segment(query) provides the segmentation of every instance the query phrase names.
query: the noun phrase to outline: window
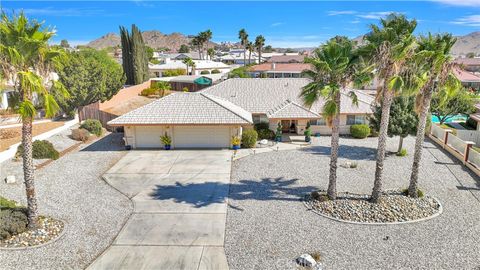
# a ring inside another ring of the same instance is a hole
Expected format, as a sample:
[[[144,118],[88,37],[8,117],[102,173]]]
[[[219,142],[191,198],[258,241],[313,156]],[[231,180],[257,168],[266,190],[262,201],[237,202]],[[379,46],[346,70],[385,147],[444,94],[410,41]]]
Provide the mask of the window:
[[[366,117],[363,115],[347,115],[347,125],[362,124],[366,124]]]
[[[255,124],[263,122],[268,123],[269,121],[266,115],[262,114],[254,114],[253,116],[252,114],[252,119],[254,123]]]
[[[326,124],[324,119],[323,118],[319,118],[321,119],[310,120],[310,125],[319,126],[325,126]]]

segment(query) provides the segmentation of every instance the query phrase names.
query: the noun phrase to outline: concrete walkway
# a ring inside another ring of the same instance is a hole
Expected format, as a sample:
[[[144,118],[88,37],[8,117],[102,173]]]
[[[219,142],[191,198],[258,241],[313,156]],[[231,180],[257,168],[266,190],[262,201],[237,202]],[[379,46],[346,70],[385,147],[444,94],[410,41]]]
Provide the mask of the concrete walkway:
[[[134,212],[113,243],[88,269],[219,269],[229,269],[224,251],[224,241],[227,206],[226,202],[229,190],[231,163],[231,150],[176,150],[174,151],[133,151],[129,153],[110,169],[104,176],[106,181],[130,198],[134,204]]]

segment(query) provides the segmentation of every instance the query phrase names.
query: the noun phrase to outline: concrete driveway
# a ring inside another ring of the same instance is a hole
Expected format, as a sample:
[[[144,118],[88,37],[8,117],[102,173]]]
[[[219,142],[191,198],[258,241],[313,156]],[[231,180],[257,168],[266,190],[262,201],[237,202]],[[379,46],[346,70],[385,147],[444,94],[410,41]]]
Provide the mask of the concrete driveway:
[[[112,244],[88,269],[229,269],[223,248],[227,207],[226,202],[229,190],[231,162],[231,152],[227,150],[180,150],[178,151],[133,151],[129,153],[111,168],[104,176],[107,182],[130,198],[134,204],[134,212]]]

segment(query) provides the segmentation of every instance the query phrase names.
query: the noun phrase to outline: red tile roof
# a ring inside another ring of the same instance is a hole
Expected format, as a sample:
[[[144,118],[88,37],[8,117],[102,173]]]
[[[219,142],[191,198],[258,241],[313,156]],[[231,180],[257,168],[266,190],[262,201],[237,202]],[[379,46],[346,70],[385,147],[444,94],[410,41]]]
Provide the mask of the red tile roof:
[[[306,55],[280,55],[276,56],[272,56],[267,62],[273,63],[271,62],[278,63],[295,63],[295,62],[299,63],[303,63],[305,56]]]
[[[456,68],[453,71],[456,77],[462,82],[480,82],[480,77],[472,73]]]
[[[264,63],[250,67],[249,71],[256,72],[263,72],[268,71],[273,72],[277,71],[278,72],[300,72],[306,69],[310,69],[310,64],[298,63],[274,63],[276,64],[270,63]]]
[[[458,58],[453,62],[467,66],[470,65],[480,65],[480,58]]]

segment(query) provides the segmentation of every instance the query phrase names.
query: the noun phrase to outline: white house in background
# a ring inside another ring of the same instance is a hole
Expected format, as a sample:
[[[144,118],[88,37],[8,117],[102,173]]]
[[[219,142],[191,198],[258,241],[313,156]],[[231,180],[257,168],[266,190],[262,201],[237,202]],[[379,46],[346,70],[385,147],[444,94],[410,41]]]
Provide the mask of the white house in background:
[[[189,67],[187,73],[191,73],[191,75],[203,75],[202,71],[210,73],[214,70],[218,70],[223,74],[230,72],[231,67],[221,62],[212,61],[208,60],[193,60],[195,64],[195,68]],[[166,62],[162,64],[149,64],[149,69],[151,73],[157,77],[163,77],[163,72],[170,70],[181,69],[186,71],[187,67],[183,62],[183,60],[174,60],[166,59]]]
[[[166,133],[173,139],[172,148],[226,148],[230,146],[230,138],[235,135],[240,136],[244,128],[252,128],[254,123],[264,122],[269,124],[270,129],[275,131],[279,122],[283,127],[283,132],[303,134],[308,122],[311,123],[312,133],[331,134],[331,128],[327,126],[321,115],[324,100],[320,100],[310,107],[303,106],[302,100],[299,95],[303,86],[307,85],[310,80],[304,78],[274,79],[239,79],[229,79],[218,84],[195,93],[174,93],[119,117],[109,122],[109,126],[123,126],[125,131],[125,143],[135,148],[161,148],[160,136]],[[343,92],[341,97],[340,130],[341,134],[348,134],[350,126],[354,124],[367,124],[369,115],[373,113],[371,106],[374,98],[357,90],[349,89]],[[358,105],[354,105],[349,95],[352,90],[358,95]]]

